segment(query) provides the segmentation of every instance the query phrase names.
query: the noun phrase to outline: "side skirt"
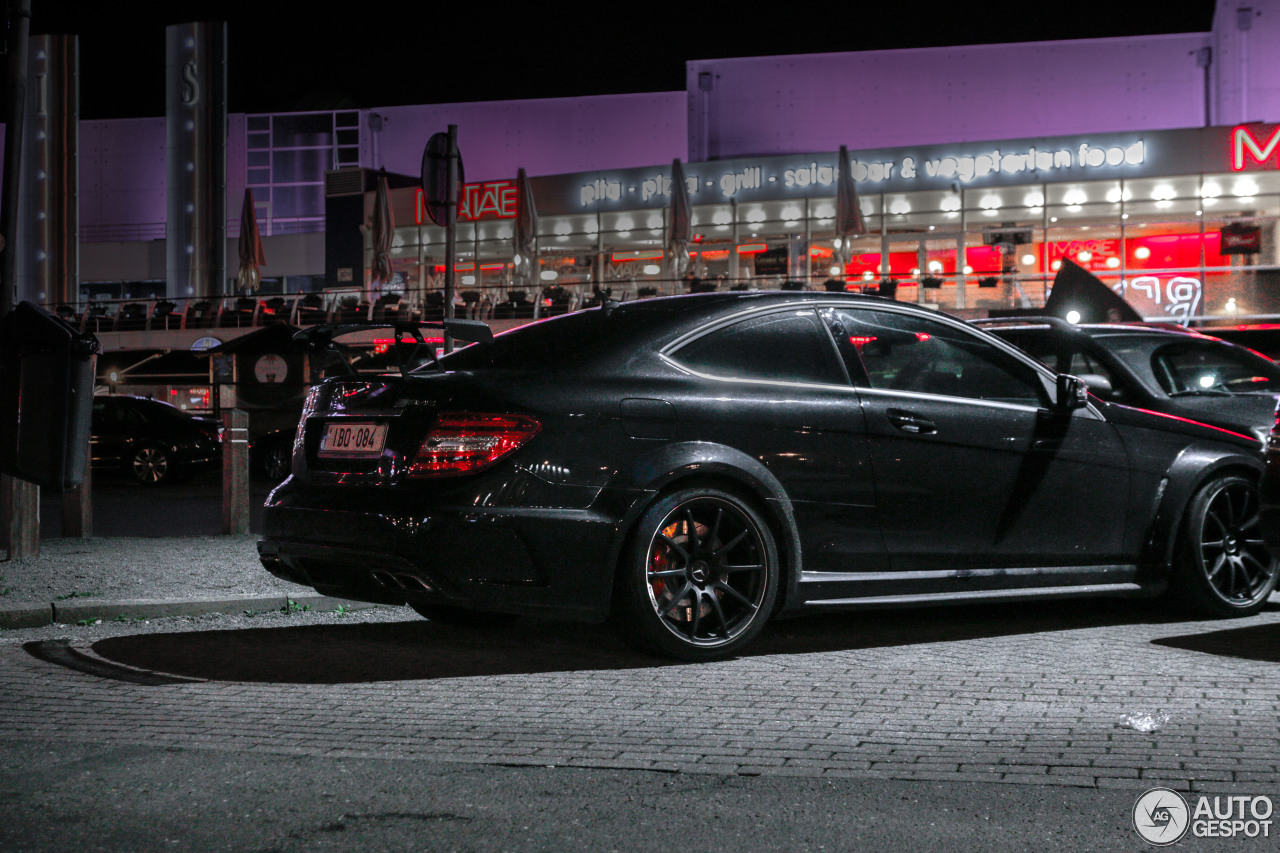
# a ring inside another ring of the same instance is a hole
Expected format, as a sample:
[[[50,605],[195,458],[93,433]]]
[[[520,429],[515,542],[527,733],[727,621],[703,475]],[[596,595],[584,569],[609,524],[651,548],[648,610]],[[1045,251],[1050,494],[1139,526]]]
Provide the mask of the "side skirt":
[[[1044,567],[860,573],[802,572],[798,585],[800,606],[805,608],[842,607],[886,607],[925,604],[965,603],[984,601],[1010,601],[1097,596],[1145,596],[1157,592],[1138,582],[1138,568],[1132,564],[1078,567]]]

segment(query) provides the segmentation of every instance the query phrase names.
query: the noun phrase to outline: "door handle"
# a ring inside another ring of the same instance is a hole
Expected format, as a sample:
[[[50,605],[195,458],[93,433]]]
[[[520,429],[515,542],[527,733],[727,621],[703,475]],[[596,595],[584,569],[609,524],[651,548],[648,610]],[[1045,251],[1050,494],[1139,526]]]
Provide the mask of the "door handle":
[[[906,410],[894,409],[889,409],[886,413],[891,423],[900,430],[912,434],[932,434],[937,432],[937,425],[931,421]]]

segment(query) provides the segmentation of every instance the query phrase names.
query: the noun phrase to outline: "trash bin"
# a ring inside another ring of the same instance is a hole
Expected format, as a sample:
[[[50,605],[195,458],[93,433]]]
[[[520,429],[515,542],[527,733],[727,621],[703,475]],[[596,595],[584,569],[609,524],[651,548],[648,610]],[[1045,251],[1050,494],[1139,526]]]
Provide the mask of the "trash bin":
[[[87,463],[94,378],[94,358],[101,348],[93,334],[80,332],[65,321],[33,303],[23,301],[0,321],[0,472],[61,493],[83,482]]]

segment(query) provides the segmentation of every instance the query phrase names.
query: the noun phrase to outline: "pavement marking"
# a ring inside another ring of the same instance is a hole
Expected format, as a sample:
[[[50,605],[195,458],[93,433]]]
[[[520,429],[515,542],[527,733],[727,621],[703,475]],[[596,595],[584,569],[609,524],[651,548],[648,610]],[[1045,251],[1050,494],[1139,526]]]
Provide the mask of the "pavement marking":
[[[99,677],[112,679],[140,685],[154,686],[197,682],[201,679],[165,675],[125,666],[105,660],[75,647],[71,640],[65,639],[29,642],[23,645],[23,649],[32,656],[40,660]]]

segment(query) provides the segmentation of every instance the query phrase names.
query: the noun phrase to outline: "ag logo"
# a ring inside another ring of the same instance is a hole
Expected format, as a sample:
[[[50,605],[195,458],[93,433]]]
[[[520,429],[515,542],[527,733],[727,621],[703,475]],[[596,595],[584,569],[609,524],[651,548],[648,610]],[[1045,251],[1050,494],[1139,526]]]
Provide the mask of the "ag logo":
[[[1133,810],[1133,821],[1136,830],[1145,841],[1158,846],[1174,844],[1183,838],[1189,827],[1189,809],[1185,800],[1180,794],[1168,788],[1158,787],[1145,792],[1137,801]]]

